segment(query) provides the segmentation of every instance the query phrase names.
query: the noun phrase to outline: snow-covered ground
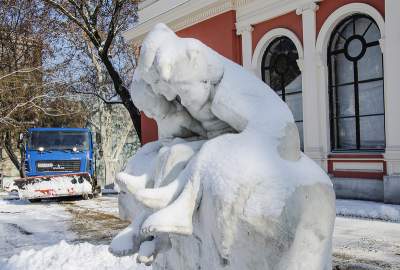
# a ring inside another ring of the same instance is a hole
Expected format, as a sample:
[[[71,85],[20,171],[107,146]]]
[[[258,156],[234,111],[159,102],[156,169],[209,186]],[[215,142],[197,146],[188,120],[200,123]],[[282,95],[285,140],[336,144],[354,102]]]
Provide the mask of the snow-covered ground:
[[[117,218],[118,213],[117,200],[115,195],[105,196],[91,200],[65,201],[60,202],[52,201],[46,201],[39,203],[31,203],[27,201],[11,200],[3,200],[0,193],[0,270],[40,270],[55,269],[76,270],[83,269],[88,270],[119,269],[142,270],[151,268],[137,265],[134,257],[117,258],[108,252],[108,244],[113,236],[120,230],[128,224]]]
[[[117,200],[114,194],[90,200],[33,203],[15,200],[0,200],[0,270],[29,270],[62,269],[71,270],[79,269],[92,270],[115,269],[150,270],[150,267],[138,266],[134,257],[117,258],[109,253],[107,245],[112,237],[122,228],[126,226],[126,222],[120,221],[117,217]],[[342,200],[337,200],[337,216],[334,235],[334,262],[338,269],[400,269],[400,225],[398,217],[399,206],[386,205],[378,203]],[[388,222],[380,220],[371,220],[371,218],[392,220]]]
[[[338,216],[356,217],[358,218],[375,219],[396,222],[400,222],[400,205],[396,205],[386,204],[375,202],[366,201],[350,200],[336,200],[336,211]]]

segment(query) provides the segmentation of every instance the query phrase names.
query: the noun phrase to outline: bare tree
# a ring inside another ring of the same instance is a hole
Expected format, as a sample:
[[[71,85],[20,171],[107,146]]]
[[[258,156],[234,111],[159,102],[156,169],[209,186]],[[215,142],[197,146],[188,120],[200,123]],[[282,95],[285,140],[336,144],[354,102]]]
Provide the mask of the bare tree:
[[[65,125],[83,126],[87,118],[85,110],[81,103],[73,98],[65,91],[65,96],[61,91],[59,86],[47,84],[42,81],[42,76],[39,68],[28,68],[19,70],[6,74],[3,73],[0,77],[0,149],[4,146],[6,152],[12,162],[19,172],[21,177],[24,177],[25,170],[23,162],[20,162],[15,152],[16,148],[16,140],[19,132],[25,131],[27,127],[38,125],[40,126]],[[56,92],[48,90],[55,88],[59,90]],[[25,154],[21,151],[21,155]]]
[[[38,124],[42,125],[52,122],[54,118],[77,118],[69,116],[78,112],[79,105],[70,99],[64,99],[64,93],[55,91],[56,87],[44,81],[43,55],[48,49],[44,42],[46,32],[42,29],[49,29],[49,11],[37,5],[36,0],[3,0],[0,6],[0,149],[4,147],[11,161],[23,177],[24,171],[23,165],[15,154],[17,134],[30,126]]]
[[[104,66],[107,73],[112,82],[114,90],[119,97],[117,101],[104,96],[101,91],[83,91],[80,88],[76,91],[92,94],[101,99],[104,103],[111,104],[118,102],[123,104],[128,111],[136,131],[140,137],[141,130],[140,113],[131,100],[127,85],[120,73],[119,66],[112,57],[113,55],[112,51],[118,50],[118,43],[120,44],[123,40],[118,38],[121,32],[134,24],[137,18],[137,1],[126,0],[41,0],[46,4],[52,8],[65,19],[74,24],[77,28],[83,32],[81,39],[86,39],[90,43],[86,43],[88,49],[94,51],[100,63]],[[63,19],[57,21],[62,23]]]

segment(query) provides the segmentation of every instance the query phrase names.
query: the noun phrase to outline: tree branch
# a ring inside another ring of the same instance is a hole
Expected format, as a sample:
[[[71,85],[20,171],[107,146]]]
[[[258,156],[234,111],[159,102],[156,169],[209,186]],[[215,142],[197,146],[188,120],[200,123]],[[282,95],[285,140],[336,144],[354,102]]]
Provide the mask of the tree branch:
[[[92,41],[96,47],[99,47],[101,43],[101,41],[97,40],[97,39],[94,33],[93,33],[74,16],[69,12],[61,5],[58,3],[52,0],[43,0],[47,3],[51,5],[57,9],[55,10],[57,10],[66,16],[80,27],[89,37]]]

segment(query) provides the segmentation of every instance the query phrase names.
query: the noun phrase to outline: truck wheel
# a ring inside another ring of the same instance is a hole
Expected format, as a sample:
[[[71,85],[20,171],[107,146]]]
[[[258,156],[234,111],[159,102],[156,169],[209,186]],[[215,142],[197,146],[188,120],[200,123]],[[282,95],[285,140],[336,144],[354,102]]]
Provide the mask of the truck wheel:
[[[89,194],[85,193],[83,195],[82,193],[82,197],[84,200],[88,200],[89,198]]]
[[[93,195],[95,198],[100,197],[102,196],[101,189],[101,187],[100,186],[96,186],[94,189]]]

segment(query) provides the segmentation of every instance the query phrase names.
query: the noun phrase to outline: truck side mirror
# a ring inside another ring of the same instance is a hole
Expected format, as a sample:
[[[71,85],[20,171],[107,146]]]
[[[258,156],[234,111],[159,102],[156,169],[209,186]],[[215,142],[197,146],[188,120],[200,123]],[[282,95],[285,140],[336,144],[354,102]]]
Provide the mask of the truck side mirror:
[[[19,149],[23,149],[24,145],[24,133],[19,133],[19,137],[18,139],[17,146]]]
[[[24,137],[24,133],[19,133],[19,137],[18,144],[21,144],[23,141]]]

